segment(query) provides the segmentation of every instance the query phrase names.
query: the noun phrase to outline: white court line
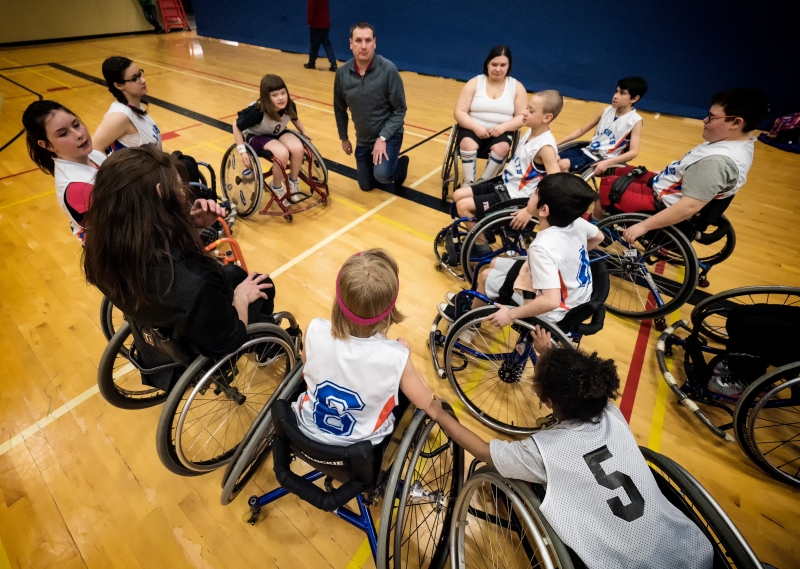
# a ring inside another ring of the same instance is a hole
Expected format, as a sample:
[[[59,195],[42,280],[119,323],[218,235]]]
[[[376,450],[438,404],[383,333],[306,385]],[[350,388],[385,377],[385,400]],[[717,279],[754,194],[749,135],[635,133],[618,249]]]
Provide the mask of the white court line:
[[[40,431],[44,428],[69,411],[74,409],[100,391],[96,384],[91,387],[65,404],[55,410],[0,445],[0,456],[6,453]],[[371,216],[398,199],[396,195],[388,199],[329,236],[301,254],[270,273],[270,277],[276,277],[323,247]],[[134,366],[129,363],[114,374],[115,378],[132,370]]]
[[[442,169],[441,166],[439,166],[424,176],[413,183],[410,188],[414,189],[420,185],[436,173],[440,173]]]

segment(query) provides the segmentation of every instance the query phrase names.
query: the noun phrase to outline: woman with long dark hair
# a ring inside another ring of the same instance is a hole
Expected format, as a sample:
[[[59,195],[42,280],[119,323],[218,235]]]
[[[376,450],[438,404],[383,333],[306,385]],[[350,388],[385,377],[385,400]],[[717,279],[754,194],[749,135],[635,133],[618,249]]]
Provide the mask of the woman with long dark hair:
[[[144,71],[129,58],[118,56],[106,58],[102,65],[102,72],[109,91],[115,98],[93,137],[93,145],[98,149],[111,151],[148,144],[153,144],[160,150],[162,145],[161,134],[156,124],[148,113],[147,103],[143,98],[147,92],[147,86]]]
[[[199,231],[213,223],[224,211],[215,201],[207,200],[189,201],[171,156],[149,145],[143,147],[123,149],[112,154],[98,172],[91,207],[85,218],[86,234],[83,265],[87,281],[96,286],[113,304],[138,323],[169,330],[175,340],[192,343],[200,352],[210,356],[226,354],[238,348],[245,338],[245,326],[252,321],[267,319],[273,309],[274,289],[267,275],[248,274],[234,265],[222,266],[205,252],[199,240]]]

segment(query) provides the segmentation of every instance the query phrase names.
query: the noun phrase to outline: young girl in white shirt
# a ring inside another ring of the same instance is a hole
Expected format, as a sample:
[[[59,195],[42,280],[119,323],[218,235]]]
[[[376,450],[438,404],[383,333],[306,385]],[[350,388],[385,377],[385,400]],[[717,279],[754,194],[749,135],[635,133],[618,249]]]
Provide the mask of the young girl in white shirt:
[[[336,299],[333,303],[331,321],[318,318],[310,322],[305,336],[304,373],[307,389],[301,395],[294,406],[300,428],[309,437],[328,444],[344,446],[368,439],[376,446],[391,432],[409,400],[419,409],[426,410],[433,400],[432,391],[411,362],[408,343],[402,339],[390,340],[386,335],[391,325],[402,321],[404,317],[395,306],[399,290],[398,267],[393,257],[384,249],[372,249],[355,254],[346,261],[338,274],[336,284]]]

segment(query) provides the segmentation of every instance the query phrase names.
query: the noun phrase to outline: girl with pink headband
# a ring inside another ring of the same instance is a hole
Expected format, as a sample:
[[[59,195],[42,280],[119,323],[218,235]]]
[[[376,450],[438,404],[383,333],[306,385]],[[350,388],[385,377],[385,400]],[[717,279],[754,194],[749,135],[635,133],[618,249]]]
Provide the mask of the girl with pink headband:
[[[431,389],[413,366],[408,343],[404,339],[389,340],[386,335],[391,325],[405,319],[396,306],[399,289],[398,266],[393,257],[384,249],[371,249],[356,254],[348,259],[339,271],[336,282],[336,298],[333,303],[331,320],[316,318],[310,323],[306,332],[303,357],[306,388],[294,407],[301,430],[308,436],[323,443],[343,446],[369,439],[375,446],[389,435],[410,401],[418,408],[425,410],[430,406],[433,396]]]

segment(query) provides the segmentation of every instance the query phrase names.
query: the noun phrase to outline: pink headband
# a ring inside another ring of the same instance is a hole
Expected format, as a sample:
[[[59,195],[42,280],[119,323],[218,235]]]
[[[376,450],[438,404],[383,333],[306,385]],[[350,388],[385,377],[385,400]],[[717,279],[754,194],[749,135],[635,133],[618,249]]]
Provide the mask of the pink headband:
[[[362,318],[351,311],[345,304],[341,296],[339,282],[341,274],[341,268],[336,279],[336,292],[337,302],[341,310],[348,320],[358,325],[365,326],[369,326],[377,323],[389,316],[394,308],[397,298],[397,292],[385,311],[375,317],[369,318]],[[353,256],[361,256],[360,251]],[[399,292],[399,277],[398,279],[398,294]]]

